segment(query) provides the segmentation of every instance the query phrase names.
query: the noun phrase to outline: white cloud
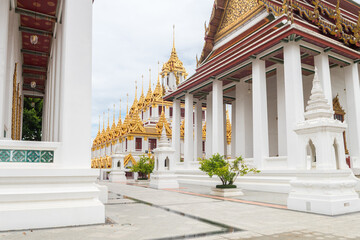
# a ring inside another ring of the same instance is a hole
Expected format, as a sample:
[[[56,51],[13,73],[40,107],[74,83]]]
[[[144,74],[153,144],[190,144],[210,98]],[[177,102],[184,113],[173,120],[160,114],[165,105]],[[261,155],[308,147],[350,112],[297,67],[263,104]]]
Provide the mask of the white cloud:
[[[96,135],[98,127],[98,115],[110,108],[111,112],[110,117],[112,122],[112,104],[116,103],[116,122],[118,115],[118,105],[120,97],[122,101],[123,118],[126,108],[126,93],[129,93],[129,105],[133,102],[135,79],[139,82],[138,95],[141,89],[141,75],[144,74],[144,87],[145,95],[148,87],[149,66],[152,70],[152,83],[157,80],[157,62],[160,61],[160,66],[169,59],[172,46],[172,27],[175,23],[175,45],[179,57],[183,62],[189,74],[194,73],[196,63],[195,58],[196,54],[200,56],[204,40],[204,22],[209,20],[214,0],[140,0],[134,1],[112,0],[95,1],[93,7],[93,68],[92,127],[92,138]]]

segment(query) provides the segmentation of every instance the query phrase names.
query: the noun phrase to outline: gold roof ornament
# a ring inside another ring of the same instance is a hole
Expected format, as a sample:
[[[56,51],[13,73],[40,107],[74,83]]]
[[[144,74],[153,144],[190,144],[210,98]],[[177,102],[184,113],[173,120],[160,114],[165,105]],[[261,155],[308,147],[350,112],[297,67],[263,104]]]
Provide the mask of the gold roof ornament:
[[[188,74],[187,74],[186,70],[183,65],[183,64],[178,57],[177,54],[175,47],[175,25],[173,25],[173,45],[170,57],[168,61],[163,65],[161,75],[164,76],[168,75],[172,71],[175,75],[177,82],[178,85],[179,83],[178,78],[180,74],[184,76],[184,80],[186,78]]]
[[[202,138],[206,138],[206,122],[205,122],[202,128]]]
[[[121,100],[120,98],[119,113],[119,117],[118,122],[116,128],[116,138],[120,137],[121,135],[122,120],[121,119]]]
[[[112,137],[111,135],[110,122],[109,118],[110,112],[110,108],[108,108],[108,122],[106,130],[106,146],[108,147],[110,145],[111,137]]]
[[[158,72],[158,78],[157,83],[153,92],[153,101],[159,101],[157,102],[161,101],[163,94],[162,87],[160,83],[160,79],[159,78],[160,74]]]
[[[151,105],[151,104],[153,100],[152,95],[153,97],[151,86],[151,69],[149,69],[149,86],[148,91],[146,96],[144,105],[147,107],[150,105]]]
[[[145,99],[143,91],[144,86],[143,85],[143,81],[144,83],[143,78],[143,74],[142,77],[142,84],[141,93],[138,103],[138,108],[140,112],[142,109],[143,109],[145,101]]]
[[[99,128],[96,136],[93,141],[92,150],[93,151],[94,151],[99,143],[98,141],[101,133],[100,130],[101,126],[100,128],[100,114],[99,116]]]
[[[133,165],[137,163],[136,162],[134,158],[130,152],[124,159],[124,167],[126,167],[126,166],[129,162],[130,161],[131,161]]]
[[[111,128],[110,132],[112,144],[115,145],[116,143],[116,139],[118,134],[117,131],[117,127],[115,121],[115,105],[114,103],[113,119],[112,127]]]
[[[231,124],[229,116],[229,113],[227,109],[226,112],[226,130],[227,144],[229,145],[231,142],[232,132],[231,128]]]
[[[123,123],[121,127],[121,134],[123,135],[127,133],[129,128],[129,122],[130,118],[129,120],[128,104],[128,92],[127,94],[127,106],[126,115]]]
[[[135,110],[136,112],[138,108],[137,93],[137,82],[135,79],[135,96],[133,104],[131,108],[130,109],[130,117],[133,113],[134,115]]]
[[[158,123],[157,122],[156,127],[157,133],[161,134],[163,127],[165,126],[166,133],[167,135],[171,135],[172,133],[170,126],[165,116],[165,112],[164,103],[162,105],[162,110]]]
[[[107,143],[106,142],[106,138],[105,123],[105,112],[103,112],[103,128],[101,134],[101,141],[102,147],[103,149],[103,144]]]

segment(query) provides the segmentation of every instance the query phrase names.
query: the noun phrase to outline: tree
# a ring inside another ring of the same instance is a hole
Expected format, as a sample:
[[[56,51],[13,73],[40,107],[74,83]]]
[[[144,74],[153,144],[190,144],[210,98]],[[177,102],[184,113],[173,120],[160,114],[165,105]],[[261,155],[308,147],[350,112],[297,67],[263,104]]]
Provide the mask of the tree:
[[[239,175],[243,176],[251,172],[254,173],[259,173],[260,171],[255,168],[249,168],[245,163],[245,162],[241,156],[235,159],[234,161],[230,162],[223,157],[219,153],[213,155],[208,159],[204,159],[200,160],[200,170],[206,173],[211,177],[215,175],[219,177],[222,183],[222,185],[215,186],[221,188],[225,186],[231,187],[236,187],[236,185],[233,185]]]
[[[22,139],[24,140],[35,141],[41,141],[42,129],[42,117],[43,99],[41,98],[24,98],[23,117]],[[35,103],[34,107],[33,108],[32,103]]]
[[[141,173],[146,176],[151,173],[153,172],[154,166],[154,162],[153,158],[151,158],[147,156],[143,155],[144,156],[141,156],[139,161],[132,166],[130,170],[132,172],[137,172]],[[143,177],[146,179],[147,179],[147,177]]]

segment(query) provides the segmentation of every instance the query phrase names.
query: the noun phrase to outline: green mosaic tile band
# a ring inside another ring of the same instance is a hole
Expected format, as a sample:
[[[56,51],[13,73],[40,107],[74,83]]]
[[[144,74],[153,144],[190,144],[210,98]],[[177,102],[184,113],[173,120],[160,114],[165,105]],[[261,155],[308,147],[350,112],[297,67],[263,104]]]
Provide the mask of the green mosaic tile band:
[[[53,163],[54,157],[54,151],[44,150],[18,150],[4,149],[0,149],[0,162],[16,162],[37,163]]]

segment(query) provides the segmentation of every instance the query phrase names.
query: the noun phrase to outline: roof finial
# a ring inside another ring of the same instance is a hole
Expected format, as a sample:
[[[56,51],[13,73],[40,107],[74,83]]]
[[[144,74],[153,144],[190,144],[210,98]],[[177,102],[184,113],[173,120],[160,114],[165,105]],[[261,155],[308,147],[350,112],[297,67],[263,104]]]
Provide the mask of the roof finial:
[[[144,83],[143,79],[144,81],[144,76],[142,74],[141,78],[142,77],[142,88],[141,93],[143,96],[143,90],[144,84],[143,83]]]
[[[99,133],[101,128],[100,126],[101,124],[100,125],[101,120],[100,119],[100,114],[99,117]]]
[[[137,80],[135,80],[135,98],[137,101]]]
[[[103,132],[105,128],[105,112],[103,112]]]
[[[173,26],[173,49],[175,49],[175,23]]]
[[[129,97],[128,93],[126,94],[127,98],[127,106],[126,115],[128,115],[128,95]]]
[[[108,121],[107,128],[109,128],[109,118],[110,108],[108,108]]]
[[[151,91],[151,68],[149,68],[149,88]]]
[[[119,111],[119,120],[121,120],[121,98],[120,98]]]
[[[160,82],[159,78],[160,74],[160,69],[159,71],[160,67],[160,64],[158,60],[158,84]]]
[[[114,106],[113,119],[113,126],[115,123],[115,104],[112,106]]]

